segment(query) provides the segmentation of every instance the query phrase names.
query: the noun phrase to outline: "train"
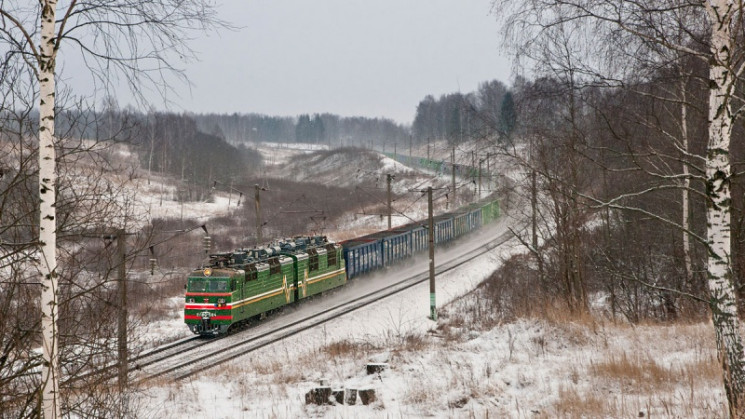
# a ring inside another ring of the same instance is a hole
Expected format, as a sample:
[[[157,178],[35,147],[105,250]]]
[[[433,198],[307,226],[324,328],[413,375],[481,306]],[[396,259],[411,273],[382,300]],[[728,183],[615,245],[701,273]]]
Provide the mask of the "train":
[[[348,280],[407,259],[427,249],[428,244],[427,221],[420,221],[337,243],[330,242],[325,236],[302,236],[278,241],[267,246],[209,255],[209,261],[188,275],[185,294],[184,321],[193,333],[204,336],[224,335],[232,328],[280,307],[296,303],[304,299],[344,285]],[[500,214],[499,201],[493,200],[470,205],[457,211],[440,215],[434,218],[434,245],[443,245],[483,226],[498,218]]]
[[[457,176],[463,178],[473,178],[478,177],[480,168],[463,164],[454,164],[443,159],[428,158],[415,156],[411,157],[403,154],[387,153],[382,153],[386,156],[410,167],[418,167],[429,170],[440,175],[449,175],[454,171]],[[490,173],[482,172],[486,176],[490,176]]]

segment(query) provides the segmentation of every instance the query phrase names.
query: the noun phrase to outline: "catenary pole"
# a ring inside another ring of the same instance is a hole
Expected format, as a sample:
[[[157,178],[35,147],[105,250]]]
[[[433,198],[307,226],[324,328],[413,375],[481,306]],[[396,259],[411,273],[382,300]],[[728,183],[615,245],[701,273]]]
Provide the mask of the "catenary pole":
[[[429,274],[430,296],[430,318],[435,321],[437,320],[436,305],[435,273],[434,246],[434,233],[433,210],[432,187],[427,187],[428,201],[428,225],[429,235],[428,239],[429,245]]]
[[[257,184],[255,184],[255,195],[256,217],[256,228],[257,246],[261,244],[262,240],[262,224],[261,215],[260,192],[261,187]]]
[[[479,160],[478,171],[478,199],[481,199],[482,191],[482,166],[483,160]]]
[[[119,292],[119,307],[118,330],[118,356],[119,370],[118,383],[120,392],[124,391],[127,385],[128,371],[127,332],[127,318],[128,314],[127,305],[127,290],[126,267],[126,250],[125,233],[123,229],[118,229],[116,235],[117,242],[118,264]]]
[[[453,146],[452,149],[451,163],[452,171],[452,188],[453,204],[453,208],[457,207],[457,200],[456,179],[455,156],[455,146]]]
[[[389,231],[392,227],[392,195],[391,186],[392,176],[391,174],[387,174],[387,195],[388,225],[388,229]]]

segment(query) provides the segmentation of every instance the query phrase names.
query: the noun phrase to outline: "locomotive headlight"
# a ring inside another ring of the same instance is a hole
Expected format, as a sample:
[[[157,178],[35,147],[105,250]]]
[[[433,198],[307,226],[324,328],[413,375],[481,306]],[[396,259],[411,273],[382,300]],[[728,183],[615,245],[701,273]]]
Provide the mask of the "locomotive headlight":
[[[217,302],[218,303],[217,305],[218,307],[222,307],[225,306],[225,299],[223,298],[219,298]]]
[[[195,302],[194,298],[189,298],[188,301],[189,303],[193,303]]]

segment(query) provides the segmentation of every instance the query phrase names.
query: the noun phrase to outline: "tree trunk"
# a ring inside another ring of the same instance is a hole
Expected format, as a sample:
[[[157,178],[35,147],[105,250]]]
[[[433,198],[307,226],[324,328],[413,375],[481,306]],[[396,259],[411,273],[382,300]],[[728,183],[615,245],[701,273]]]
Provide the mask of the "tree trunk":
[[[736,81],[731,70],[732,59],[731,54],[735,46],[731,32],[735,3],[727,0],[707,0],[705,4],[710,19],[712,60],[709,68],[710,80],[708,138],[706,164],[707,220],[707,238],[708,252],[707,269],[710,304],[715,331],[719,358],[723,368],[723,381],[729,404],[731,418],[739,417],[741,413],[745,376],[742,342],[739,333],[739,323],[731,264],[731,173],[729,151],[733,117],[730,100]]]
[[[684,177],[683,177],[682,200],[682,208],[683,246],[683,251],[685,270],[685,283],[683,287],[684,291],[691,288],[693,281],[693,270],[689,231],[691,230],[690,221],[690,191],[691,180],[689,176],[690,173],[688,165],[685,161],[682,166]],[[686,87],[687,77],[683,77],[683,71],[681,71],[681,93],[682,97],[681,104],[681,135],[682,149],[688,153],[689,142],[687,126],[687,102]]]
[[[44,0],[42,4],[41,27],[41,35],[38,78],[40,91],[39,176],[40,219],[39,229],[40,255],[39,267],[42,286],[41,299],[41,323],[43,358],[41,384],[41,399],[42,414],[44,418],[60,418],[59,375],[59,359],[57,339],[58,335],[57,326],[58,313],[57,294],[56,249],[56,179],[54,134],[55,122],[55,24],[56,0]]]

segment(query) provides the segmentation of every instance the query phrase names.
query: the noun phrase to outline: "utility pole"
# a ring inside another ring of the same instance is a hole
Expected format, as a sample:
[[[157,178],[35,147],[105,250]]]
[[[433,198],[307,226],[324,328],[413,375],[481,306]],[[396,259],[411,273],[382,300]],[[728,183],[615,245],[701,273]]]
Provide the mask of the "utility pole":
[[[255,195],[256,217],[256,228],[257,246],[261,244],[262,240],[262,223],[261,216],[260,193],[261,189],[259,185],[255,183]]]
[[[478,173],[478,199],[481,199],[482,193],[482,166],[483,160],[479,160]]]
[[[475,152],[476,151],[472,150],[472,164],[470,169],[471,177],[472,181],[474,185],[474,195],[476,195],[476,187],[477,189],[476,180],[476,172],[475,174],[476,169]]]
[[[410,135],[409,140],[409,163],[410,163],[412,156],[412,141],[413,143],[412,135]]]
[[[452,149],[451,163],[452,169],[452,189],[453,203],[453,207],[454,209],[457,205],[457,198],[456,181],[455,154],[455,146],[453,146]]]
[[[428,238],[429,246],[429,274],[430,296],[430,316],[432,320],[437,321],[436,304],[435,274],[434,247],[434,233],[433,210],[432,187],[427,187],[428,201],[428,224],[429,234]]]
[[[126,389],[128,376],[127,328],[127,295],[126,272],[126,250],[125,233],[123,229],[119,229],[116,234],[118,259],[119,293],[119,307],[118,330],[118,351],[119,373],[118,379],[119,391],[122,392]]]
[[[492,187],[491,183],[491,179],[490,160],[490,153],[487,152],[486,158],[487,166],[487,189],[490,193]]]
[[[387,174],[387,195],[388,217],[388,229],[389,231],[392,227],[392,200],[391,181],[393,176],[391,174]]]

